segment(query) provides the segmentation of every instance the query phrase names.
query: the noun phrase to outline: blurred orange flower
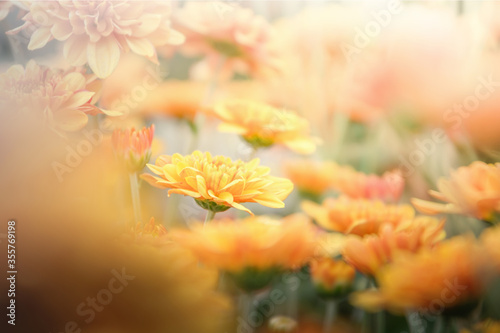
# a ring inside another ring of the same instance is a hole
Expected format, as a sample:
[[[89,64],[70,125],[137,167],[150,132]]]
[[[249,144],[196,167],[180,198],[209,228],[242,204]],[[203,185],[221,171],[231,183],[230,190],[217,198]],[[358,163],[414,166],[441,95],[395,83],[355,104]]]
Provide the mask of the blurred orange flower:
[[[448,203],[444,204],[430,202],[415,198],[412,199],[413,205],[422,212],[428,214],[446,213],[471,215],[475,217],[492,223],[496,222],[496,216],[500,211],[500,163],[493,164],[489,164],[479,161],[475,161],[471,165],[459,168],[451,173],[450,178],[441,178],[438,182],[438,187],[439,191],[432,191],[428,192],[437,199]]]
[[[399,171],[386,172],[381,177],[373,174],[368,175],[357,171],[349,166],[344,166],[337,169],[332,185],[335,189],[352,198],[377,199],[392,202],[398,201],[404,189],[404,179]]]
[[[481,243],[485,246],[486,250],[490,255],[492,259],[492,261],[496,268],[498,273],[500,273],[500,229],[498,226],[493,228],[489,228],[484,231],[481,235]]]
[[[162,237],[168,234],[167,230],[166,229],[163,225],[155,223],[155,219],[152,217],[148,223],[143,226],[142,227],[140,222],[135,226],[133,230],[136,235],[140,237],[147,236],[158,237]]]
[[[377,234],[381,226],[386,223],[396,226],[405,221],[410,220],[414,217],[415,211],[410,205],[394,205],[386,204],[381,201],[373,201],[362,199],[350,199],[346,197],[341,197],[337,199],[330,198],[325,199],[321,205],[308,201],[302,202],[302,209],[318,223],[322,227],[328,230],[349,234],[364,236],[368,234]]]
[[[356,236],[348,236],[342,252],[344,259],[362,273],[373,277],[381,267],[390,262],[399,255],[405,253],[415,253],[424,248],[429,248],[434,246],[446,236],[443,230],[444,222],[433,218],[421,216],[414,219],[406,221],[395,227],[389,224],[383,225],[378,235],[368,235],[363,238]]]
[[[270,105],[263,103],[238,99],[234,99],[216,105],[214,109],[215,115],[224,122],[218,126],[220,131],[234,133],[241,135],[245,140],[255,148],[266,147],[276,144],[282,144],[294,151],[301,154],[309,154],[315,151],[318,139],[314,138],[309,135],[310,129],[307,120],[289,111],[278,109]]]
[[[163,155],[157,159],[155,165],[148,164],[149,169],[159,177],[143,173],[142,178],[154,186],[161,188],[170,188],[168,194],[176,193],[193,197],[201,207],[216,212],[225,211],[231,207],[251,213],[248,209],[240,204],[246,202],[255,202],[268,207],[277,208],[285,207],[283,201],[293,189],[293,184],[288,179],[269,176],[270,171],[269,167],[259,166],[260,159],[255,159],[247,163],[240,160],[232,161],[229,157],[219,156],[214,157],[208,152],[195,151],[193,154],[184,156],[177,154],[171,156]]]
[[[268,280],[278,271],[299,268],[313,255],[314,247],[314,236],[313,229],[308,219],[302,215],[293,215],[279,220],[264,216],[252,217],[236,221],[226,219],[213,222],[204,226],[200,224],[193,227],[191,231],[172,231],[172,238],[192,250],[195,255],[205,264],[233,274],[244,285],[256,283],[261,279]]]
[[[310,271],[312,280],[319,293],[322,295],[340,296],[351,289],[355,276],[355,269],[350,265],[343,261],[329,258],[316,258],[311,261],[310,266]]]
[[[143,169],[146,164],[148,163],[152,153],[151,149],[154,133],[154,124],[148,128],[144,127],[142,130],[138,131],[134,128],[125,130],[114,130],[112,137],[113,147],[118,158],[126,165],[129,172],[137,172]]]
[[[402,257],[397,258],[393,263],[381,269],[376,276],[379,287],[378,291],[368,291],[355,294],[351,301],[355,306],[359,306],[371,311],[375,311],[381,308],[386,308],[393,312],[416,311],[426,312],[436,315],[445,313],[452,315],[459,306],[463,309],[468,306],[473,309],[476,301],[484,291],[490,276],[489,257],[484,255],[484,250],[472,236],[459,236],[446,241],[431,249],[425,248],[414,256]]]
[[[153,90],[139,106],[139,111],[146,114],[160,114],[169,116],[180,119],[184,119],[192,122],[198,112],[203,110],[202,104],[205,88],[203,84],[193,81],[171,81],[164,82],[157,88]]]
[[[187,2],[182,9],[177,12],[175,17],[180,31],[186,36],[185,44],[181,45],[181,50],[189,55],[205,55],[207,61],[212,69],[231,73],[235,71],[256,76],[269,76],[276,72],[280,66],[275,54],[269,46],[274,34],[272,27],[264,18],[256,15],[251,9],[238,6],[232,6],[223,2],[207,1],[205,2]]]
[[[34,60],[30,60],[25,67],[18,65],[11,66],[6,73],[0,75],[0,102],[3,110],[23,115],[31,115],[42,120],[47,126],[57,131],[75,131],[84,127],[87,123],[89,114],[94,115],[105,111],[95,106],[96,101],[96,86],[95,76],[84,74],[84,70],[75,68],[66,70],[50,68],[37,64]]]
[[[292,161],[285,164],[285,173],[287,176],[301,192],[314,195],[315,196],[320,196],[326,192],[331,186],[337,170],[337,165],[332,162],[320,162],[308,160]]]
[[[95,74],[101,78],[109,76],[117,66],[121,54],[130,50],[139,55],[144,56],[157,63],[156,46],[168,44],[180,44],[185,40],[181,34],[170,27],[170,20],[171,4],[164,1],[152,1],[142,2],[126,0],[113,1],[109,0],[95,2],[58,0],[56,1],[34,1],[30,4],[28,14],[23,17],[25,24],[9,32],[13,34],[25,29],[33,32],[28,46],[28,50],[35,50],[43,47],[50,41],[54,39],[64,42],[64,56],[73,66],[81,66],[87,63]]]

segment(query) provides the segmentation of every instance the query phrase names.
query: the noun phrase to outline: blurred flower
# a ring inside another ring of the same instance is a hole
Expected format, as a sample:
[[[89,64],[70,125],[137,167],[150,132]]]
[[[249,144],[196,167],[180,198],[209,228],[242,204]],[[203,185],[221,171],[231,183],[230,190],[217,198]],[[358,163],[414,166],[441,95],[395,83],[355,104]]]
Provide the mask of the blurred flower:
[[[470,215],[489,222],[495,223],[497,219],[497,215],[500,211],[500,163],[494,164],[489,164],[479,161],[475,161],[471,165],[459,168],[451,173],[450,178],[441,178],[438,182],[438,187],[439,191],[430,191],[431,196],[439,200],[447,202],[447,204],[434,203],[415,198],[411,201],[417,209],[424,213],[429,214],[445,213]]]
[[[74,68],[66,70],[49,68],[38,64],[30,59],[25,68],[20,65],[12,65],[4,74],[0,75],[0,102],[4,111],[24,116],[25,115],[41,120],[46,126],[57,131],[75,131],[81,129],[87,124],[88,116],[103,112],[109,112],[95,107],[97,83],[94,76],[84,74],[83,69]]]
[[[425,248],[414,256],[400,257],[391,264],[381,269],[376,276],[379,287],[378,291],[368,291],[355,294],[351,301],[355,306],[359,306],[371,311],[375,311],[380,308],[386,308],[393,312],[400,313],[407,311],[418,311],[430,313],[434,315],[459,315],[457,311],[472,310],[475,306],[478,299],[484,291],[490,276],[489,257],[484,255],[484,250],[476,241],[473,236],[459,236],[446,241],[431,249]]]
[[[308,219],[302,215],[293,215],[280,220],[273,219],[265,216],[251,217],[239,221],[225,220],[215,221],[207,225],[197,225],[190,231],[184,231],[172,232],[174,239],[191,250],[206,265],[228,272],[240,287],[246,290],[263,288],[279,271],[299,268],[312,256],[314,248],[313,230]]]
[[[161,297],[166,298],[154,308],[150,308],[150,311],[157,311],[163,309],[162,316],[169,317],[168,330],[173,330],[179,332],[214,332],[219,330],[223,327],[224,317],[229,314],[230,302],[225,296],[217,292],[218,274],[215,270],[200,266],[198,260],[186,249],[172,242],[167,243],[162,246],[152,246],[146,242],[131,244],[125,242],[123,251],[129,258],[126,263],[127,271],[134,273],[137,280],[147,278],[152,285],[156,287],[155,295],[150,295],[150,301],[155,301]],[[156,277],[147,277],[147,274],[151,274],[151,267],[155,267]],[[197,321],[190,320],[193,313],[197,313]],[[136,291],[142,290],[145,286],[138,286]],[[136,295],[135,301],[139,301],[140,297]],[[131,285],[136,281],[131,281]]]
[[[115,71],[108,77],[102,80],[102,94],[100,100],[101,105],[109,109],[120,111],[126,115],[134,114],[141,106],[150,92],[158,87],[162,81],[160,75],[161,68],[150,62],[146,59],[133,53],[128,53],[121,56]]]
[[[306,195],[311,195],[317,197],[323,195],[331,186],[334,178],[336,178],[335,173],[337,170],[337,165],[332,162],[319,162],[308,160],[292,161],[285,164],[285,173],[287,176],[294,184],[298,188],[300,192]]]
[[[263,18],[253,13],[251,9],[228,5],[227,3],[207,1],[208,2],[187,2],[182,9],[177,12],[175,17],[180,31],[186,36],[186,43],[181,46],[181,50],[188,55],[204,55],[213,71],[231,72],[236,71],[255,76],[271,76],[279,69],[279,63],[273,50],[268,47],[274,35],[272,28]]]
[[[25,29],[33,30],[28,49],[34,50],[44,47],[48,42],[54,39],[64,42],[64,56],[73,66],[81,66],[88,63],[93,72],[100,78],[108,77],[117,66],[121,54],[130,50],[157,63],[156,46],[168,44],[181,44],[184,39],[180,33],[170,28],[170,17],[171,6],[168,2],[160,1],[141,2],[126,0],[115,1],[107,0],[97,2],[57,0],[59,1],[32,1],[28,13],[24,18],[25,24],[9,32],[16,33]]]
[[[141,223],[139,223],[134,227],[133,232],[137,237],[145,237],[160,238],[166,236],[168,233],[166,229],[163,225],[155,223],[155,220],[152,216],[150,220],[146,225],[145,223],[143,227]]]
[[[298,323],[293,318],[284,316],[273,316],[269,321],[269,325],[268,325],[271,332],[296,332],[298,328]]]
[[[330,198],[325,199],[321,205],[308,201],[302,202],[302,209],[318,223],[322,227],[326,229],[343,233],[364,236],[368,234],[377,234],[381,226],[386,223],[396,226],[402,222],[413,218],[415,213],[414,209],[409,205],[394,205],[386,204],[381,201],[373,201],[362,199],[350,199],[346,197],[341,197],[337,199]]]
[[[154,133],[154,125],[148,128],[144,127],[142,130],[138,131],[135,128],[123,130],[115,130],[112,137],[113,145],[115,152],[118,157],[124,164],[130,172],[140,172],[148,162],[151,156],[151,149]]]
[[[318,257],[327,257],[325,258],[335,257],[340,255],[345,243],[347,236],[343,234],[339,233],[327,232],[323,231],[316,234],[316,241],[315,256]]]
[[[270,171],[269,167],[259,166],[260,159],[254,159],[247,163],[240,160],[232,161],[229,157],[219,156],[212,157],[209,152],[203,153],[196,150],[193,154],[184,156],[177,154],[171,156],[163,155],[157,159],[155,165],[148,164],[149,169],[159,177],[145,174],[141,177],[154,186],[161,188],[170,188],[168,194],[176,193],[193,197],[199,205],[205,209],[217,212],[225,211],[231,207],[251,213],[251,212],[240,203],[249,202],[255,202],[268,207],[277,208],[285,207],[283,201],[293,189],[293,185],[288,179],[269,176]]]
[[[500,273],[500,229],[498,226],[493,228],[489,228],[484,231],[481,235],[481,242],[484,246],[491,257],[493,265],[495,265],[498,273]]]
[[[342,252],[344,259],[362,273],[373,277],[381,267],[390,262],[399,255],[406,253],[415,253],[424,248],[431,248],[445,237],[445,232],[443,231],[444,221],[439,221],[433,218],[420,216],[414,219],[406,221],[395,227],[391,225],[383,225],[378,235],[368,235],[363,238],[356,236],[348,236]]]
[[[205,88],[203,84],[193,81],[175,81],[171,80],[162,83],[159,87],[153,90],[139,106],[139,112],[147,114],[159,114],[168,116],[193,122],[197,113],[203,110],[202,103]]]
[[[310,266],[310,270],[312,281],[320,295],[325,296],[341,296],[348,292],[351,288],[355,277],[355,269],[350,265],[343,261],[329,258],[316,258],[311,261]]]
[[[317,140],[309,135],[309,124],[305,119],[289,111],[278,109],[267,104],[251,101],[235,99],[224,102],[215,106],[214,112],[217,117],[223,121],[219,126],[219,131],[235,133],[240,135],[250,144],[255,148],[266,147],[276,144],[282,144],[294,151],[301,154],[309,154],[314,152],[316,148]]]
[[[361,198],[366,199],[375,199],[393,202],[397,202],[399,199],[403,191],[405,183],[400,171],[385,172],[381,177],[373,174],[368,175],[357,171],[349,166],[338,167],[335,173],[335,177],[332,182],[332,186],[343,194],[355,199]]]

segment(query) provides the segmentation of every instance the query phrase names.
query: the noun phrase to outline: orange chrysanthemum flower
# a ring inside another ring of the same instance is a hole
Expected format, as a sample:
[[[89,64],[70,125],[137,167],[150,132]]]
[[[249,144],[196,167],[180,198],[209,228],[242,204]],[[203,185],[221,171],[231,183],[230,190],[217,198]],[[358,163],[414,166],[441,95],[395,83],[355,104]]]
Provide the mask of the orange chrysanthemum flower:
[[[310,266],[310,270],[312,281],[320,295],[329,296],[339,296],[347,292],[351,289],[355,276],[355,269],[350,265],[343,261],[329,258],[316,258],[311,261]]]
[[[367,175],[348,166],[338,168],[335,174],[335,178],[332,183],[332,187],[343,194],[356,199],[360,198],[369,199],[374,199],[383,200],[389,202],[394,202],[398,201],[402,194],[404,187],[404,179],[399,171],[387,172],[380,176],[372,174]]]
[[[362,273],[371,276],[375,276],[376,272],[383,266],[390,262],[399,255],[407,253],[415,253],[424,248],[429,248],[434,246],[445,237],[444,226],[444,220],[440,222],[433,218],[421,216],[414,219],[406,221],[395,227],[389,224],[382,227],[378,235],[368,235],[363,238],[356,236],[348,236],[342,252],[344,259]]]
[[[307,160],[303,160],[299,161],[295,161],[285,164],[285,173],[287,176],[301,192],[306,195],[319,196],[323,195],[332,185],[337,167],[336,163],[330,162],[319,162]]]
[[[422,200],[414,198],[412,202],[417,209],[426,214],[449,213],[470,215],[489,222],[493,222],[497,219],[496,215],[500,212],[500,163],[492,164],[477,161],[466,167],[461,167],[454,171],[448,179],[443,178],[439,180],[438,185],[439,191],[430,191],[430,194],[437,199],[448,203],[442,204]]]
[[[484,255],[484,250],[472,236],[459,236],[443,242],[432,249],[424,249],[413,256],[401,257],[393,263],[380,270],[376,276],[379,286],[379,290],[359,293],[351,299],[354,305],[375,311],[383,307],[400,314],[405,311],[418,311],[430,313],[435,315],[444,314],[458,314],[454,311],[474,308],[477,300],[484,291],[490,276],[489,257]]]
[[[25,24],[9,33],[16,33],[24,29],[28,29],[33,32],[28,46],[28,50],[35,50],[43,47],[50,41],[55,39],[64,43],[64,56],[73,66],[81,66],[87,63],[95,74],[101,78],[109,76],[117,66],[121,54],[130,50],[139,55],[144,56],[156,62],[157,58],[155,47],[167,44],[181,44],[184,39],[182,35],[170,27],[170,20],[171,4],[165,1],[142,1],[120,0],[86,1],[82,0],[74,1],[59,0],[55,1],[34,1],[30,3],[28,14],[23,17]]]
[[[280,221],[265,216],[251,217],[239,221],[227,220],[216,221],[204,226],[200,224],[195,226],[191,231],[182,231],[172,232],[172,238],[187,247],[205,264],[211,267],[215,267],[231,274],[240,286],[251,289],[257,289],[263,286],[259,281],[265,280],[264,285],[279,271],[298,268],[304,264],[313,255],[314,247],[314,233],[309,221],[304,215],[292,215]],[[249,285],[258,284],[254,288]]]
[[[218,126],[220,131],[239,134],[245,140],[255,148],[266,147],[276,144],[281,144],[298,153],[305,154],[309,154],[315,151],[318,140],[309,136],[310,129],[307,120],[292,112],[278,109],[264,103],[236,99],[215,105],[214,114],[224,122]]]
[[[66,70],[50,68],[38,64],[32,60],[27,63],[25,68],[20,65],[13,65],[5,73],[0,76],[0,103],[3,110],[9,111],[39,119],[50,128],[59,131],[75,131],[84,127],[88,120],[88,116],[107,111],[95,107],[97,83],[94,76],[84,74],[83,69],[72,69]]]
[[[350,199],[346,197],[341,197],[337,199],[329,198],[323,201],[321,205],[308,201],[303,202],[302,206],[303,210],[317,222],[322,227],[328,230],[340,232],[346,234],[353,234],[361,236],[369,234],[377,234],[381,226],[386,223],[396,226],[402,222],[412,219],[415,213],[414,209],[409,205],[394,205],[386,204],[381,201],[373,201],[361,199]]]
[[[126,165],[129,172],[137,172],[143,169],[146,164],[148,163],[151,156],[151,149],[154,133],[154,125],[150,125],[152,126],[136,132],[135,128],[124,130],[114,130],[112,137],[113,147],[118,158]]]
[[[246,202],[256,202],[268,207],[277,208],[285,207],[283,201],[293,189],[293,184],[288,179],[269,176],[270,171],[269,167],[259,166],[259,159],[255,159],[247,163],[240,160],[232,161],[229,157],[219,156],[212,157],[211,153],[196,151],[192,154],[184,156],[177,154],[170,156],[160,156],[156,161],[155,165],[148,164],[149,169],[159,177],[146,174],[141,176],[152,185],[157,187],[170,189],[167,194],[176,193],[193,197],[201,207],[214,212],[224,211],[232,207],[253,214],[240,203]]]

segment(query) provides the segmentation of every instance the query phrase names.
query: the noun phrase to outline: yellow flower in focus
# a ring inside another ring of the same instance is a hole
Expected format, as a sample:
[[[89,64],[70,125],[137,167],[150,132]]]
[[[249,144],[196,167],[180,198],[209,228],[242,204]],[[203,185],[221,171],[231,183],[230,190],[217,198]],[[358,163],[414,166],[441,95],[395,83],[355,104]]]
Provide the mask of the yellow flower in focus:
[[[151,147],[153,142],[154,130],[154,125],[148,128],[144,127],[142,130],[138,131],[134,128],[125,130],[114,130],[112,137],[113,147],[118,158],[126,165],[129,172],[137,172],[143,169],[149,160],[152,154]]]
[[[464,315],[463,311],[475,309],[478,299],[484,291],[491,276],[488,256],[484,256],[484,250],[473,236],[459,236],[443,242],[434,248],[425,248],[415,255],[399,257],[391,264],[381,269],[376,276],[379,287],[378,291],[366,291],[355,294],[350,301],[355,305],[374,312],[384,307],[395,313],[403,313],[407,311],[418,311],[438,315]]]
[[[439,180],[438,185],[439,191],[430,191],[431,196],[448,203],[444,204],[430,202],[415,198],[412,199],[412,203],[417,209],[426,214],[432,214],[445,213],[470,215],[482,220],[494,223],[497,219],[497,214],[500,213],[500,163],[492,164],[477,161],[466,167],[461,167],[454,171],[449,178],[443,178]]]
[[[219,125],[219,131],[239,134],[245,140],[255,148],[268,147],[275,144],[282,144],[294,151],[301,154],[309,154],[315,151],[318,140],[309,135],[310,129],[309,123],[303,118],[292,112],[278,109],[268,104],[257,102],[237,99],[224,102],[215,106],[214,111],[215,116],[222,120],[222,124]]]
[[[87,63],[95,74],[101,78],[107,77],[114,71],[122,54],[130,50],[157,63],[156,46],[183,43],[184,36],[170,27],[171,4],[164,1],[148,1],[144,2],[127,0],[73,1],[58,0],[56,1],[34,1],[30,4],[28,14],[23,17],[25,24],[9,32],[14,34],[24,29],[32,32],[28,50],[35,50],[43,47],[50,41],[55,39],[64,43],[64,56],[69,63],[75,66],[81,66]]]
[[[390,262],[399,255],[418,252],[421,248],[430,248],[434,246],[446,236],[443,230],[444,222],[439,220],[427,217],[417,217],[413,220],[406,221],[395,227],[391,225],[383,225],[378,235],[368,235],[363,238],[356,236],[348,236],[343,248],[342,252],[344,259],[362,273],[371,276],[375,276],[377,271],[383,266]]]
[[[295,161],[285,164],[285,174],[305,196],[310,195],[317,197],[325,193],[331,186],[335,178],[335,174],[337,165],[332,162],[319,162],[307,160],[303,160],[299,161]]]
[[[314,254],[314,232],[307,217],[300,215],[293,215],[279,220],[273,219],[265,216],[251,217],[239,221],[225,220],[215,221],[207,225],[197,225],[190,231],[182,231],[172,232],[173,238],[181,244],[192,250],[199,260],[208,266],[215,267],[231,274],[240,286],[246,289],[259,289],[268,283],[275,273],[285,270],[299,268]]]
[[[88,117],[105,111],[95,106],[96,101],[96,83],[95,76],[85,74],[83,70],[74,68],[67,70],[49,68],[38,64],[30,59],[25,68],[20,65],[12,65],[5,73],[0,76],[0,105],[4,111],[39,119],[48,127],[57,131],[76,131],[87,125]]]
[[[318,258],[312,260],[310,264],[310,270],[312,281],[320,295],[325,296],[341,296],[351,289],[355,275],[355,269],[350,265],[343,261],[329,258]]]
[[[373,201],[361,199],[350,199],[346,197],[341,197],[337,199],[330,198],[325,199],[321,205],[308,201],[302,202],[302,209],[318,223],[322,227],[328,230],[340,232],[346,234],[352,234],[362,236],[370,234],[377,234],[381,226],[387,223],[391,225],[396,226],[402,222],[413,218],[415,213],[414,209],[409,205],[394,205],[386,204],[381,201]]]
[[[229,157],[219,156],[212,157],[211,153],[196,151],[192,154],[184,156],[177,154],[170,156],[162,155],[156,161],[155,165],[148,164],[149,169],[158,177],[143,173],[141,177],[155,187],[170,189],[168,194],[175,193],[193,197],[199,205],[205,209],[215,212],[224,211],[232,207],[252,214],[252,212],[240,204],[246,202],[255,202],[268,207],[277,208],[285,207],[283,201],[293,189],[293,185],[288,179],[269,176],[270,171],[269,167],[259,166],[259,159],[255,159],[247,163],[240,160],[232,161]]]
[[[389,202],[397,202],[401,196],[403,191],[405,182],[400,172],[398,171],[387,172],[380,176],[372,174],[368,175],[357,171],[349,166],[338,167],[335,174],[335,178],[332,182],[332,187],[339,191],[343,194],[351,198],[358,199],[372,199],[383,200]]]

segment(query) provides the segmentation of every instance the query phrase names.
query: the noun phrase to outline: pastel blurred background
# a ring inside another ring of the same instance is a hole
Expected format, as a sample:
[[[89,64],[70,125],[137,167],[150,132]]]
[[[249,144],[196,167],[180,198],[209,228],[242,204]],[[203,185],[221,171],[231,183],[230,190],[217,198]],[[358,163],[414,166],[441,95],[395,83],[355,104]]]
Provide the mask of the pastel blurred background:
[[[499,251],[500,159],[500,3],[493,1],[58,1],[0,1],[0,241],[2,269],[7,272],[8,221],[16,220],[16,326],[2,318],[3,332],[181,333],[330,332],[500,332],[500,255]],[[0,308],[8,307],[9,280],[2,280]]]

